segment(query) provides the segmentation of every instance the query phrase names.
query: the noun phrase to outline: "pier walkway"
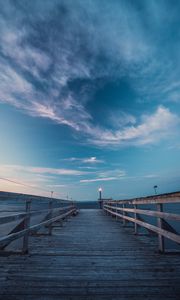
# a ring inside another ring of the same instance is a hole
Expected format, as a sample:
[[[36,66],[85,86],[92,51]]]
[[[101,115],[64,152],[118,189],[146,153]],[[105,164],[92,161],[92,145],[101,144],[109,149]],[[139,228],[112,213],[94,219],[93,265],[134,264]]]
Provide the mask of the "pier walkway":
[[[121,299],[134,299],[139,300],[144,299],[155,300],[162,299],[166,300],[171,299],[180,299],[180,256],[177,254],[159,254],[157,251],[157,245],[149,242],[149,237],[145,236],[134,235],[133,230],[127,227],[123,227],[121,222],[110,216],[106,216],[102,210],[90,209],[82,209],[78,215],[70,217],[67,221],[63,223],[63,227],[59,224],[54,223],[52,235],[30,237],[29,246],[29,254],[23,255],[14,255],[0,256],[1,275],[0,288],[0,299],[5,300],[46,300],[59,299],[68,300],[96,299],[100,300]]]

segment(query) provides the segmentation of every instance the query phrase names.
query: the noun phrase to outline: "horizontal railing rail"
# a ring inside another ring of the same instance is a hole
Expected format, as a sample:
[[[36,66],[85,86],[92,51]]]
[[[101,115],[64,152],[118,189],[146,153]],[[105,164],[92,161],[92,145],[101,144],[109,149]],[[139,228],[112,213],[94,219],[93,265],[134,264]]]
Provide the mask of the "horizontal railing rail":
[[[15,200],[21,200],[23,201],[24,199],[28,200],[28,199],[37,201],[37,204],[39,201],[39,203],[43,201],[47,201],[47,202],[51,200],[52,198],[50,197],[44,196],[40,196],[28,194],[16,193],[10,192],[6,192],[0,191],[0,201]],[[72,200],[56,198],[53,197],[53,200],[54,202],[61,203],[68,203],[72,202]]]
[[[28,214],[28,213],[16,213],[16,214],[5,216],[0,217],[0,225],[16,221],[21,219],[27,216]],[[29,215],[32,217],[33,216],[37,216],[43,214],[50,211],[48,210],[50,209],[42,209],[44,210],[33,211],[29,213]],[[72,207],[73,206],[65,206],[67,207],[55,208],[51,210],[54,214],[54,212],[64,211],[64,210]]]
[[[117,204],[117,203],[124,204],[150,204],[163,203],[161,204],[170,203],[180,203],[180,192],[178,191],[179,192],[169,193],[163,194],[150,196],[144,197],[142,197],[130,199],[125,200],[101,199],[102,201],[106,201]]]
[[[72,201],[68,201],[64,200],[64,203],[69,204],[65,206],[61,206],[53,208],[53,204],[57,205],[57,199],[48,198],[48,209],[31,210],[32,201],[29,196],[26,202],[24,196],[22,199],[25,204],[25,212],[15,213],[12,210],[11,214],[0,216],[0,225],[4,227],[6,225],[10,226],[12,222],[16,223],[15,227],[7,234],[0,236],[0,249],[2,254],[9,244],[18,239],[23,238],[22,249],[21,253],[28,253],[28,247],[29,235],[38,235],[37,232],[41,227],[45,227],[48,232],[45,234],[52,235],[52,224],[55,222],[60,221],[62,226],[62,221],[66,219],[67,217],[72,215],[76,215],[78,211],[75,205]],[[35,217],[39,217],[42,219],[38,221],[33,219]],[[60,200],[59,205],[63,204]],[[30,224],[34,222],[37,224]],[[9,198],[6,199],[9,200]]]
[[[134,223],[134,228],[135,234],[138,234],[138,226],[143,227],[152,232],[158,235],[158,244],[159,252],[165,252],[164,239],[165,238],[169,239],[179,244],[180,244],[180,234],[166,221],[169,220],[176,221],[180,221],[180,214],[168,212],[163,212],[163,204],[170,204],[174,203],[176,206],[180,201],[180,192],[172,193],[152,196],[125,200],[113,200],[101,199],[103,205],[103,209],[107,215],[115,216],[117,220],[119,218],[123,220],[123,225],[126,225],[126,222],[130,222]],[[157,218],[157,225],[152,224],[147,221],[143,220],[142,215],[153,217]],[[138,207],[138,205],[152,205],[157,210],[149,209],[143,209]],[[130,216],[127,214],[131,214]]]
[[[0,246],[1,250],[4,246],[7,246],[7,241],[8,243],[8,244],[13,241],[22,237],[27,233],[33,232],[35,228],[37,230],[39,229],[43,226],[45,225],[52,224],[54,222],[64,218],[74,213],[75,211],[75,209],[73,208],[67,212],[63,214],[52,218],[45,221],[43,221],[37,224],[33,225],[26,229],[21,230],[17,232],[13,233],[10,234],[1,238],[0,239]]]
[[[178,214],[162,212],[149,210],[135,209],[129,208],[125,208],[117,207],[118,206],[114,207],[116,210],[117,211],[122,211],[129,212],[133,213],[132,212],[141,214],[149,216],[158,217],[162,218],[167,219],[178,221],[180,221],[180,215]],[[106,205],[105,205],[106,208],[110,208],[111,210],[112,206]]]

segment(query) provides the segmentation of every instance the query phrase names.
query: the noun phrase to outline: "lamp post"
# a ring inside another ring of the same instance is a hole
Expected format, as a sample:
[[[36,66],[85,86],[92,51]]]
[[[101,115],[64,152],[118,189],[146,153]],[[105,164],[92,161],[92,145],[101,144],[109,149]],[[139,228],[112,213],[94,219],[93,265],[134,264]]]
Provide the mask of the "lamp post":
[[[99,193],[99,200],[98,198],[99,202],[99,206],[101,210],[102,208],[102,188],[101,187],[98,189]]]
[[[155,196],[157,194],[157,190],[158,186],[156,185],[154,186]]]
[[[99,200],[103,199],[102,198],[102,188],[100,188],[98,189],[99,193]]]

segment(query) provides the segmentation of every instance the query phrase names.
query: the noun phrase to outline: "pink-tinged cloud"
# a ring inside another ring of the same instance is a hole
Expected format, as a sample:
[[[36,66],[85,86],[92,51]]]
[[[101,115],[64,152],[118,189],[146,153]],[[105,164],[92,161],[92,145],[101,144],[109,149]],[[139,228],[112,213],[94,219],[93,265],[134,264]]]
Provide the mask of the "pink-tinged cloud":
[[[69,169],[57,168],[53,168],[35,167],[31,166],[13,165],[1,165],[0,167],[0,171],[1,173],[9,171],[10,172],[19,172],[19,171],[32,173],[37,174],[47,174],[69,176],[78,176],[86,174],[88,174],[88,172],[77,170]]]

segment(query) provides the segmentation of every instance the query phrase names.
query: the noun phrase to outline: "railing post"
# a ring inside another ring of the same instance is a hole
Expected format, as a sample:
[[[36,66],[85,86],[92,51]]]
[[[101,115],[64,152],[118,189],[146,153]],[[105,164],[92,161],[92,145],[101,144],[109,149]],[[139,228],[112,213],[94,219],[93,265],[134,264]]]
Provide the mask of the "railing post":
[[[106,213],[107,217],[109,214],[109,212],[107,210]],[[106,204],[109,205],[108,201]],[[108,207],[107,209],[109,209]]]
[[[106,216],[108,215],[107,210],[106,211],[107,207],[104,211]],[[103,208],[104,210],[104,205],[108,205],[107,204],[106,202],[105,204],[103,200]]]
[[[113,213],[112,215],[113,207],[112,209],[113,204],[111,202],[110,206],[111,206],[110,212],[111,210],[110,216],[111,214],[112,219],[113,217]]]
[[[71,203],[72,208],[70,209],[75,209],[75,205],[73,200]],[[71,212],[70,217],[72,217],[73,213],[72,214]]]
[[[126,226],[126,221],[123,217],[123,226]],[[126,214],[124,210],[123,212],[123,216],[126,216]],[[125,204],[123,204],[123,210],[125,208]]]
[[[49,212],[49,219],[53,218],[52,217],[52,212],[53,202],[52,198],[49,202],[49,208],[48,206]],[[48,234],[51,235],[52,235],[52,223],[50,223],[48,227]]]
[[[158,234],[158,242],[159,252],[162,253],[164,252],[164,237],[160,234]],[[158,217],[157,220],[157,224],[159,228],[163,228],[162,218]],[[163,204],[159,203],[157,205],[157,211],[162,212],[163,212]]]
[[[113,210],[113,203],[111,203],[111,216],[113,219],[114,215],[112,214]]]
[[[26,202],[26,214],[27,214],[24,220],[24,229],[28,229],[30,226],[30,212],[31,202],[32,201],[28,200]],[[23,254],[27,254],[28,252],[28,244],[29,236],[29,232],[26,232],[24,236],[23,237],[23,241],[22,252]]]
[[[135,222],[134,225],[134,233],[137,234],[138,234],[138,224]],[[137,219],[137,215],[136,211],[134,213],[134,218],[136,222]],[[137,205],[135,203],[134,208],[135,210],[137,209]]]
[[[66,215],[63,219],[64,222],[67,221],[67,217],[68,218]],[[64,211],[67,212],[67,209]]]
[[[118,220],[118,216],[116,214],[116,220]],[[117,208],[118,204],[117,202],[116,204],[116,208]],[[117,213],[118,213],[117,209],[114,211]]]
[[[104,202],[102,198],[102,210],[104,210]]]

